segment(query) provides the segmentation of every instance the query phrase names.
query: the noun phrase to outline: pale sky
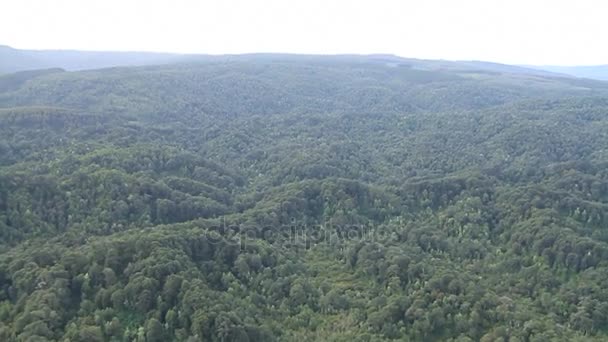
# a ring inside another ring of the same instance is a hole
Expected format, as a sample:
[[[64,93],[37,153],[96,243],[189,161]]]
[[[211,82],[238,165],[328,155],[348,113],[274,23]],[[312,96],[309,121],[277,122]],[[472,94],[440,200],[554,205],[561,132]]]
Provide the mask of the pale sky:
[[[63,49],[172,52],[217,54],[232,53],[274,52],[326,54],[355,53],[361,54],[388,53],[405,57],[459,60],[482,60],[516,64],[556,64],[565,65],[608,64],[608,1],[597,0],[348,0],[68,0],[0,0],[0,44],[26,49]]]

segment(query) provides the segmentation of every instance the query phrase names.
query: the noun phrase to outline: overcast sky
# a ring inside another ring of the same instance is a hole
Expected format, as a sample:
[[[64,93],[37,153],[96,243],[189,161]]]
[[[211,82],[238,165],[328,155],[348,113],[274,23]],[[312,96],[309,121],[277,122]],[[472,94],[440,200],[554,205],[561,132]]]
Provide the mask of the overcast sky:
[[[18,48],[150,51],[221,54],[226,53],[276,52],[328,54],[345,53],[389,53],[407,57],[460,60],[483,60],[517,64],[559,64],[563,65],[608,64],[608,1],[597,0],[348,0],[67,0],[0,0],[0,43]]]

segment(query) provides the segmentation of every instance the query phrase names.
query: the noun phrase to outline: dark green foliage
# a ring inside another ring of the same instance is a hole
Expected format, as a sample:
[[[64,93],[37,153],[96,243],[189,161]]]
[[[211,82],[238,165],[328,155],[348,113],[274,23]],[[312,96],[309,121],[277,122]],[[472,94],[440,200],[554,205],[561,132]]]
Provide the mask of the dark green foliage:
[[[215,58],[199,63],[75,72],[52,71],[5,75],[0,80],[0,341],[376,341],[389,340],[444,341],[601,341],[608,337],[608,116],[607,84],[561,78],[484,65],[460,65],[423,62],[407,66],[391,57],[330,57],[263,55]]]

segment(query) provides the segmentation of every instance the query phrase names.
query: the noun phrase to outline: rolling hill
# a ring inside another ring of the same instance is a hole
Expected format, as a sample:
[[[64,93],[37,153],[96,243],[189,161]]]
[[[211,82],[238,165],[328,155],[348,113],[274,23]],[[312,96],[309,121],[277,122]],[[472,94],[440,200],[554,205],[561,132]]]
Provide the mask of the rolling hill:
[[[603,341],[608,337],[608,83],[486,62],[425,61],[384,55],[316,56],[255,54],[193,58],[159,64],[75,71],[78,67],[25,58],[9,67],[35,69],[0,75],[0,341],[388,341]]]

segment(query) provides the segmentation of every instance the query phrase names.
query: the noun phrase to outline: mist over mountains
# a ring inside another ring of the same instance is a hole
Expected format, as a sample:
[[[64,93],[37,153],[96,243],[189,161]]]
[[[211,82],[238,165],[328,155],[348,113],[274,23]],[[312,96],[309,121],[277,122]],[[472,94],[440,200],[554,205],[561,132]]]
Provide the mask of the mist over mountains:
[[[5,73],[35,69],[60,68],[71,71],[90,69],[95,69],[119,66],[129,66],[161,64],[176,62],[186,57],[178,54],[160,53],[138,52],[98,52],[67,50],[19,50],[6,46],[0,45],[0,72]]]
[[[599,65],[597,66],[534,66],[533,68],[545,70],[552,72],[561,73],[583,78],[589,78],[601,80],[608,80],[608,65]]]
[[[202,61],[222,57],[217,56],[198,54],[186,54],[138,52],[88,51],[66,50],[25,50],[15,49],[5,45],[0,45],[0,73],[8,73],[27,70],[54,68],[59,68],[72,71],[123,66],[135,66],[156,65],[173,63]],[[368,55],[368,57],[377,59],[382,56],[389,58],[395,63],[406,63],[423,68],[472,69],[499,72],[505,72],[542,75],[558,74],[562,76],[570,76],[602,80],[608,80],[608,66],[604,65],[598,66],[516,66],[497,63],[476,61],[438,61],[420,60],[387,55]],[[231,55],[235,58],[244,58],[254,56],[291,56],[297,59],[298,55],[280,54],[245,54],[243,55]],[[361,55],[337,55],[336,57],[364,57]]]

